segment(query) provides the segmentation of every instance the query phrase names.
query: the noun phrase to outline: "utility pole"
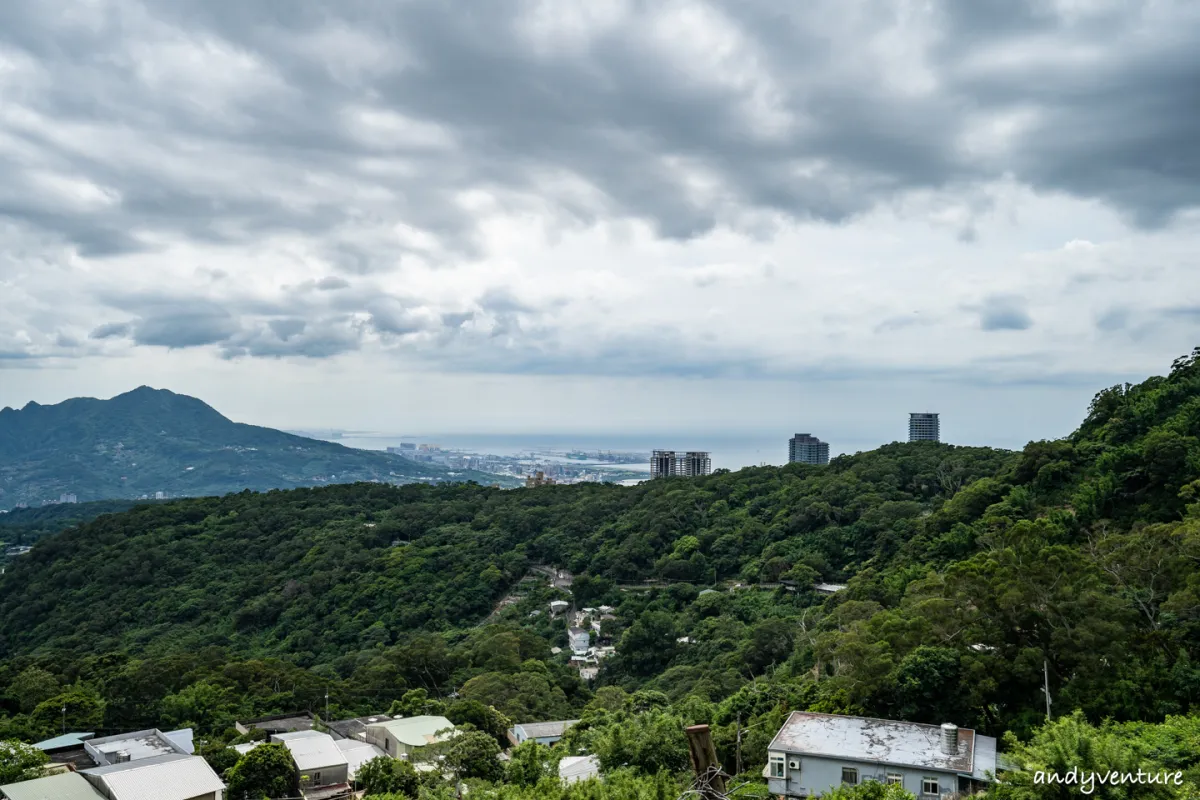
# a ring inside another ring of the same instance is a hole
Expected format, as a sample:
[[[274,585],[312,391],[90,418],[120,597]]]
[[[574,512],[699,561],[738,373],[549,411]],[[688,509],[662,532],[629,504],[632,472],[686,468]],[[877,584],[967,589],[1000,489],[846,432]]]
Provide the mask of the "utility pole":
[[[330,717],[329,712],[329,693],[328,688],[325,694],[325,722],[328,723]]]
[[[65,736],[66,730],[66,722],[65,718],[67,707],[64,705],[61,710],[62,714],[62,732]]]
[[[741,776],[742,770],[742,760],[741,753],[742,731],[740,712],[737,716],[736,745],[736,774]]]
[[[1048,660],[1044,659],[1043,665],[1044,667],[1044,684],[1043,691],[1045,695],[1046,707],[1046,719],[1048,723],[1051,719],[1051,700],[1048,677]]]

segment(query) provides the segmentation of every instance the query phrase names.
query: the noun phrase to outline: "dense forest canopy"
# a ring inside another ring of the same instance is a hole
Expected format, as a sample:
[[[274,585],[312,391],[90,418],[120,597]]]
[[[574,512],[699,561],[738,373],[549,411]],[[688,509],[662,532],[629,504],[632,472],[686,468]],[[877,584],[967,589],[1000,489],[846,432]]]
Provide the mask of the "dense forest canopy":
[[[615,754],[612,762],[653,776],[679,756],[662,733],[692,722],[709,722],[726,769],[761,769],[767,743],[789,710],[798,708],[939,723],[949,720],[998,736],[1010,732],[1012,750],[1028,760],[1066,752],[1055,737],[1107,742],[1105,753],[1196,769],[1200,748],[1193,740],[1200,690],[1200,350],[1174,364],[1169,375],[1097,394],[1080,428],[1066,439],[1031,443],[1019,453],[927,443],[894,444],[819,466],[757,468],[627,486],[579,485],[504,491],[472,484],[393,487],[365,484],[176,501],[110,514],[43,540],[0,578],[0,735],[37,736],[53,729],[65,704],[74,729],[101,730],[190,723],[218,735],[239,715],[321,708],[328,690],[335,714],[441,711],[495,730],[504,722],[584,716],[566,745]],[[555,597],[583,606],[612,605],[597,638],[617,645],[591,686],[565,663],[566,623],[547,612]],[[547,564],[575,574],[569,595],[534,570]],[[1046,678],[1059,722],[1044,728]],[[645,761],[613,732],[646,739]],[[818,581],[848,584],[829,597],[812,590]]]

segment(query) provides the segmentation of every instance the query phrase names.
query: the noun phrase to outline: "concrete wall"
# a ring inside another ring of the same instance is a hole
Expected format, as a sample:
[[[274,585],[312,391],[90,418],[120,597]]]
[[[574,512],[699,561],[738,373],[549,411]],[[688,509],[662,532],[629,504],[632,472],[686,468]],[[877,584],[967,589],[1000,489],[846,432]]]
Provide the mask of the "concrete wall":
[[[348,771],[348,765],[343,764],[315,770],[299,771],[300,788],[334,785],[349,782]],[[319,780],[316,778],[319,773]]]
[[[418,749],[405,744],[401,742],[387,730],[383,728],[369,728],[366,733],[366,740],[383,750],[385,755],[393,758],[397,758],[403,755],[410,755]]]
[[[768,783],[772,794],[799,797],[818,795],[831,790],[842,784],[842,771],[844,767],[858,769],[858,782],[862,783],[869,779],[886,782],[887,773],[897,773],[901,775],[903,788],[919,798],[933,797],[922,793],[922,784],[925,777],[937,777],[939,784],[939,796],[944,796],[958,791],[959,781],[955,774],[926,769],[922,770],[906,767],[886,766],[865,762],[858,762],[848,759],[832,759],[810,756],[800,756],[792,754],[785,760],[786,780],[768,777]],[[787,768],[788,763],[794,760],[800,760],[800,771]]]

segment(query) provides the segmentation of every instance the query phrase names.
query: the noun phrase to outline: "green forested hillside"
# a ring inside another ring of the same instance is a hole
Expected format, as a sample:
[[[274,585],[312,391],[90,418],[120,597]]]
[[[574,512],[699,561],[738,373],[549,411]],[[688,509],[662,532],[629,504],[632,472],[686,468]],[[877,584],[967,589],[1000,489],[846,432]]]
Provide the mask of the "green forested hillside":
[[[680,767],[677,733],[684,722],[709,722],[728,771],[761,769],[767,742],[788,711],[797,708],[966,725],[991,734],[1039,737],[1011,749],[1031,763],[1078,750],[1098,765],[1139,758],[1196,772],[1200,745],[1192,741],[1200,692],[1200,364],[1199,350],[1164,377],[1100,392],[1077,432],[1060,441],[1031,443],[1020,454],[926,443],[892,445],[817,467],[758,468],[626,487],[587,485],[504,491],[469,485],[385,487],[365,484],[179,501],[108,516],[42,541],[0,578],[0,688],[8,686],[0,731],[35,733],[55,724],[64,696],[92,715],[69,723],[79,729],[117,728],[151,720],[221,732],[237,714],[319,707],[327,690],[338,712],[376,713],[389,705],[466,714],[475,702],[517,721],[585,715],[567,743],[648,773]],[[618,645],[593,686],[585,685],[550,647],[566,645],[565,622],[546,613],[549,599],[566,595],[529,570],[540,563],[569,569],[575,604],[615,606],[600,635]],[[1058,723],[1043,729],[1046,675]],[[810,590],[816,580],[849,584],[829,598]],[[1029,797],[1017,782],[1004,797]]]
[[[55,501],[64,493],[76,495],[80,501],[152,496],[161,491],[173,497],[223,494],[248,488],[257,491],[369,480],[400,483],[416,480],[493,480],[480,473],[451,475],[446,469],[375,451],[358,450],[261,427],[232,422],[200,400],[166,391],[142,387],[108,400],[76,398],[53,405],[30,403],[21,409],[0,408],[0,508]]]

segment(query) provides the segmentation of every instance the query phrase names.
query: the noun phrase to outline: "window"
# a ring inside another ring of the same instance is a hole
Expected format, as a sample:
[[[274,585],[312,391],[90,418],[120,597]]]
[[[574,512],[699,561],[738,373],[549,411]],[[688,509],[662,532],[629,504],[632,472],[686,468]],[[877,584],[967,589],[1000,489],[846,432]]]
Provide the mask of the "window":
[[[898,773],[887,773],[886,778],[886,783],[889,785],[902,785],[902,774]]]
[[[940,794],[940,789],[938,779],[934,777],[924,777],[922,780],[922,794],[936,796]]]
[[[772,753],[770,756],[770,765],[769,776],[772,778],[786,778],[785,761],[784,755]]]
[[[858,785],[858,770],[855,768],[848,768],[844,767],[842,770],[842,783],[850,785]]]
[[[385,737],[385,750],[389,752],[391,751],[391,740]]]
[[[321,776],[321,772],[314,772],[313,775],[313,786],[322,786]]]

